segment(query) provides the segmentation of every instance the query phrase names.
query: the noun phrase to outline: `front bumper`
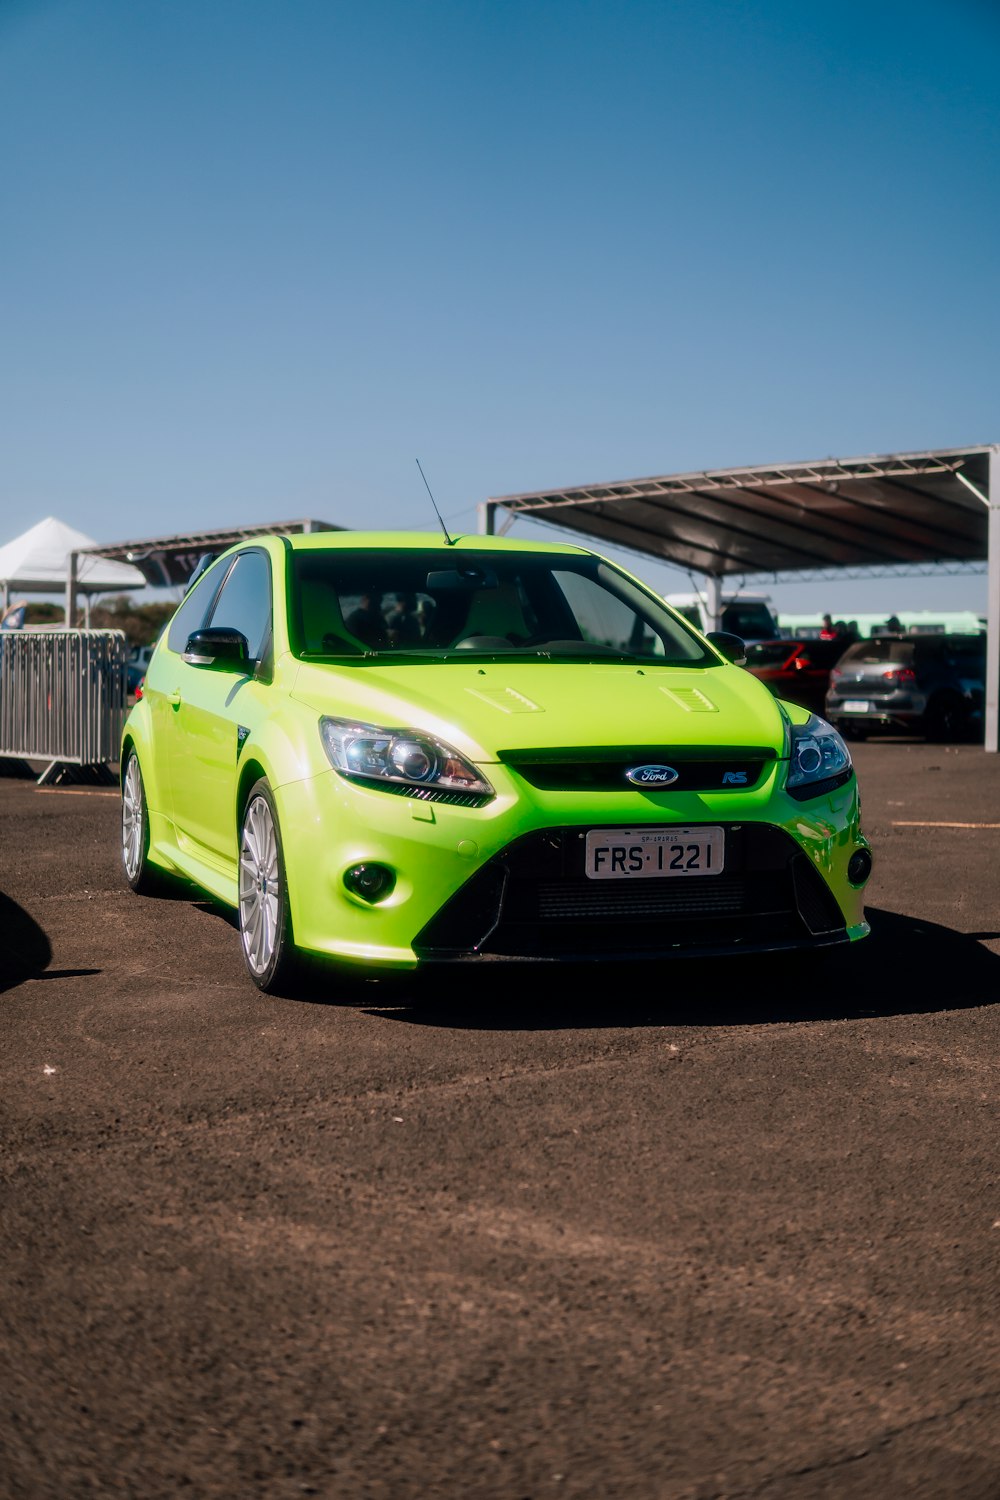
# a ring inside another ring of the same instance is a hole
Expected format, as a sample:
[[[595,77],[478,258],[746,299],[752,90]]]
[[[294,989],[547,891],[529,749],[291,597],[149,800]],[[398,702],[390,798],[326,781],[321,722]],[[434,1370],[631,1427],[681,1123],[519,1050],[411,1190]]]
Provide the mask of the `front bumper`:
[[[599,882],[588,879],[583,870],[584,829],[552,829],[522,837],[481,868],[416,937],[413,948],[423,960],[448,961],[486,958],[578,961],[643,959],[814,947],[850,941],[847,922],[827,883],[791,835],[773,825],[753,823],[726,828],[726,871],[717,877]]]
[[[395,968],[411,968],[420,962],[635,959],[819,947],[852,941],[867,934],[862,890],[850,884],[846,868],[853,853],[868,846],[860,830],[856,779],[810,802],[795,801],[777,788],[777,767],[754,789],[729,792],[558,791],[530,784],[507,767],[491,765],[488,771],[499,795],[485,807],[472,808],[407,799],[346,781],[333,772],[279,788],[278,797],[295,943],[308,951]],[[647,825],[720,824],[726,833],[726,871],[713,877],[594,881],[584,874],[584,840],[588,828],[626,828]],[[344,873],[358,863],[382,863],[394,871],[395,883],[388,899],[372,905],[345,888]]]

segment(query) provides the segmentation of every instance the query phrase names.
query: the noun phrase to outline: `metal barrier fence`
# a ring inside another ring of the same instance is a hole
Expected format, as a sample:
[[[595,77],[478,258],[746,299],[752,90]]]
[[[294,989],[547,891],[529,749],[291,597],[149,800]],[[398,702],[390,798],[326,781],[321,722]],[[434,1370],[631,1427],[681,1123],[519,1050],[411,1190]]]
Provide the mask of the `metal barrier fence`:
[[[0,630],[0,757],[50,762],[38,781],[60,780],[63,767],[89,768],[109,781],[116,779],[110,770],[119,760],[121,734],[127,710],[126,639],[122,630]]]

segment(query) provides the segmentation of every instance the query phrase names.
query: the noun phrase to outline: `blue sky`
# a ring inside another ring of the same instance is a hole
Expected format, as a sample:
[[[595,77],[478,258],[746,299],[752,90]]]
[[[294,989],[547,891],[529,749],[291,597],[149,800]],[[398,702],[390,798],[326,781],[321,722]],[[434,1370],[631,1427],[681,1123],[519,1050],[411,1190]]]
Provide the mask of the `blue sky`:
[[[352,527],[437,528],[415,460],[419,458],[450,529],[476,529],[476,502],[496,494],[689,470],[1000,442],[996,348],[1000,347],[1000,7],[991,0],[846,1],[724,0],[508,0],[0,0],[0,544],[50,514],[102,541],[311,516]],[[986,577],[771,586],[779,609],[985,608]],[[625,559],[663,590],[690,587],[687,573]],[[518,522],[512,534],[566,536]]]

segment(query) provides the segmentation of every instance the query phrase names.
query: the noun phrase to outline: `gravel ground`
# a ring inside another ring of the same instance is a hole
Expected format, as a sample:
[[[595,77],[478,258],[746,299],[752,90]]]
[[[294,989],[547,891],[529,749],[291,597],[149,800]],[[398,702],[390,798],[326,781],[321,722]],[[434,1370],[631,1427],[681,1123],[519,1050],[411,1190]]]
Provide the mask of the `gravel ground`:
[[[118,793],[96,785],[46,789],[11,776],[0,780],[0,993],[5,1031],[1,1062],[0,1496],[28,1500],[86,1497],[386,1500],[870,1500],[996,1500],[1000,1492],[1000,1186],[996,1081],[1000,1059],[1000,755],[901,741],[856,746],[866,828],[875,848],[867,940],[827,956],[455,975],[435,994],[373,981],[356,1002],[269,1000],[244,977],[232,920],[199,898],[143,899],[128,891],[118,865]]]

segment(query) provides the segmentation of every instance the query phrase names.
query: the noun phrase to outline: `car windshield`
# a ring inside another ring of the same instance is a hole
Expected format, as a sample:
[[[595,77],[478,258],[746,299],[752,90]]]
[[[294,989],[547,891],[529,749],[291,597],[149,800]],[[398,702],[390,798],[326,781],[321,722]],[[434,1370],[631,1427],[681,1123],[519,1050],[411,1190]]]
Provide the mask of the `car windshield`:
[[[465,550],[451,555],[435,549],[357,550],[342,548],[293,551],[290,561],[289,629],[294,652],[303,657],[379,657],[389,655],[438,660],[448,656],[495,655],[585,660],[611,658],[695,666],[717,665],[718,659],[695,634],[625,575],[598,557],[540,553]]]

